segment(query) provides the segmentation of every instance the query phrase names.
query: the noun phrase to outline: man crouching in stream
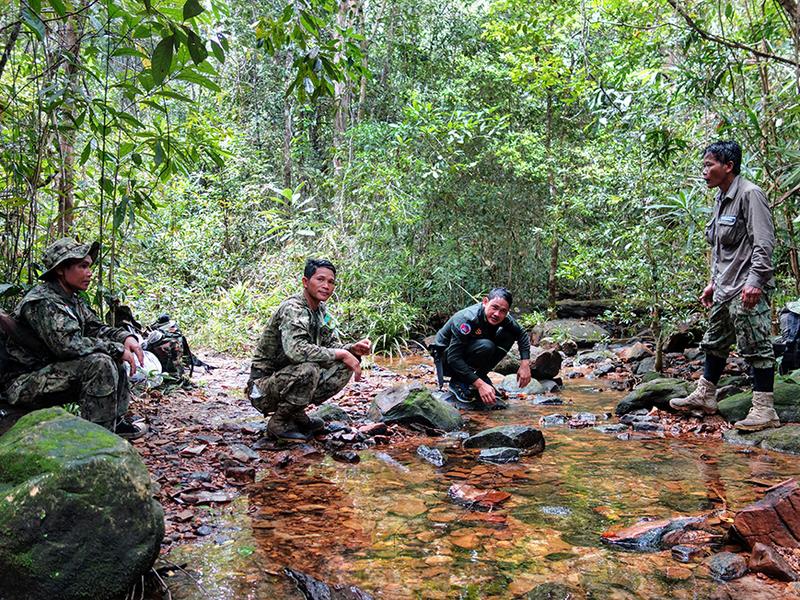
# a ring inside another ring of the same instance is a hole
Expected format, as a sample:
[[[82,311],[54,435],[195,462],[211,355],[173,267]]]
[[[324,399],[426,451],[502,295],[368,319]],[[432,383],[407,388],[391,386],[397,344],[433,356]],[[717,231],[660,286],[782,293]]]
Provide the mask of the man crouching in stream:
[[[367,338],[353,344],[342,345],[325,307],[325,302],[333,293],[336,281],[336,268],[330,261],[310,259],[306,262],[302,279],[303,293],[292,296],[282,302],[270,320],[259,341],[252,361],[251,372],[246,391],[254,407],[265,415],[273,413],[267,425],[267,432],[280,439],[306,440],[325,426],[321,419],[307,416],[305,409],[310,404],[320,404],[341,391],[353,375],[357,382],[361,377],[360,358],[371,351],[371,343]]]

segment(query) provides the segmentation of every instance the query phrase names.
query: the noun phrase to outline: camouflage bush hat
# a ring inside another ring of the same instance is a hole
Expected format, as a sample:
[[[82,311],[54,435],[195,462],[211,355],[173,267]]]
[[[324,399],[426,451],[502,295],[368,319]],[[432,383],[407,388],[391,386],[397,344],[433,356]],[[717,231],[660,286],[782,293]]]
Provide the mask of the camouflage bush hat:
[[[94,242],[91,244],[82,244],[71,238],[63,238],[54,242],[46,248],[43,257],[43,263],[46,270],[38,278],[44,280],[54,273],[55,269],[65,261],[72,259],[82,259],[87,256],[91,257],[94,262],[97,258],[100,246],[99,242]]]

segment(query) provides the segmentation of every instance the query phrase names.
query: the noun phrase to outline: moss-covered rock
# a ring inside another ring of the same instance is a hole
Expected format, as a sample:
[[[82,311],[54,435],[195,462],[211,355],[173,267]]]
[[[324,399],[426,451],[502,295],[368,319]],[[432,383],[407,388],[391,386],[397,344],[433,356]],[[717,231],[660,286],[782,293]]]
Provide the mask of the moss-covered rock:
[[[800,454],[800,426],[796,425],[788,425],[777,428],[769,429],[756,432],[741,432],[734,429],[728,431],[723,435],[723,439],[728,442],[736,445],[757,446],[765,449],[792,454]]]
[[[379,393],[373,401],[367,416],[374,421],[382,421],[386,423],[418,423],[436,429],[446,431],[454,431],[462,428],[463,420],[457,409],[446,403],[433,397],[430,391],[420,383],[398,385]]]
[[[790,377],[776,377],[774,391],[774,407],[782,423],[791,422],[800,422],[800,378]],[[731,423],[742,419],[747,415],[752,403],[752,391],[747,391],[723,399],[719,404],[719,413]]]
[[[310,413],[310,416],[316,417],[321,419],[327,423],[337,421],[345,423],[350,423],[352,420],[348,413],[346,412],[336,404],[324,403]]]
[[[669,399],[687,396],[693,389],[695,385],[684,380],[671,378],[658,378],[639,385],[620,401],[615,409],[615,413],[620,416],[642,408],[650,410],[654,405],[661,409],[669,409]]]
[[[163,510],[153,498],[149,473],[135,450],[125,441],[99,426],[74,416],[59,408],[49,408],[33,412],[20,419],[0,440],[0,588],[4,600],[51,598],[100,600],[117,596],[150,567],[157,556],[164,533]]]

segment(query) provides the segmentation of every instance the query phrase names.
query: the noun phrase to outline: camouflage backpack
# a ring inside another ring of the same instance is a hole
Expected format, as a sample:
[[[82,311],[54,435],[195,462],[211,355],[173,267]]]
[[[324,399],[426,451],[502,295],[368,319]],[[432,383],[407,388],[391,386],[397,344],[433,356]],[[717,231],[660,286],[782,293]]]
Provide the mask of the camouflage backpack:
[[[144,349],[152,353],[158,358],[164,372],[174,374],[181,378],[185,375],[190,378],[193,372],[194,358],[189,347],[187,340],[180,330],[177,323],[170,319],[169,315],[165,314],[160,316],[158,320],[150,326],[150,332],[143,345]]]

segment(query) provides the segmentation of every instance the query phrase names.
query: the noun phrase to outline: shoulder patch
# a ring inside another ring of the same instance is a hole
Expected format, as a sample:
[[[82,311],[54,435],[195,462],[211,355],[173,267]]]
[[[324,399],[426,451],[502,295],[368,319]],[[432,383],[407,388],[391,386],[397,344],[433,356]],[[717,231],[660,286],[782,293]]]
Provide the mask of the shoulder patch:
[[[466,323],[462,323],[459,327],[460,332],[465,335],[468,335],[471,331],[472,330],[470,324],[465,322]]]

